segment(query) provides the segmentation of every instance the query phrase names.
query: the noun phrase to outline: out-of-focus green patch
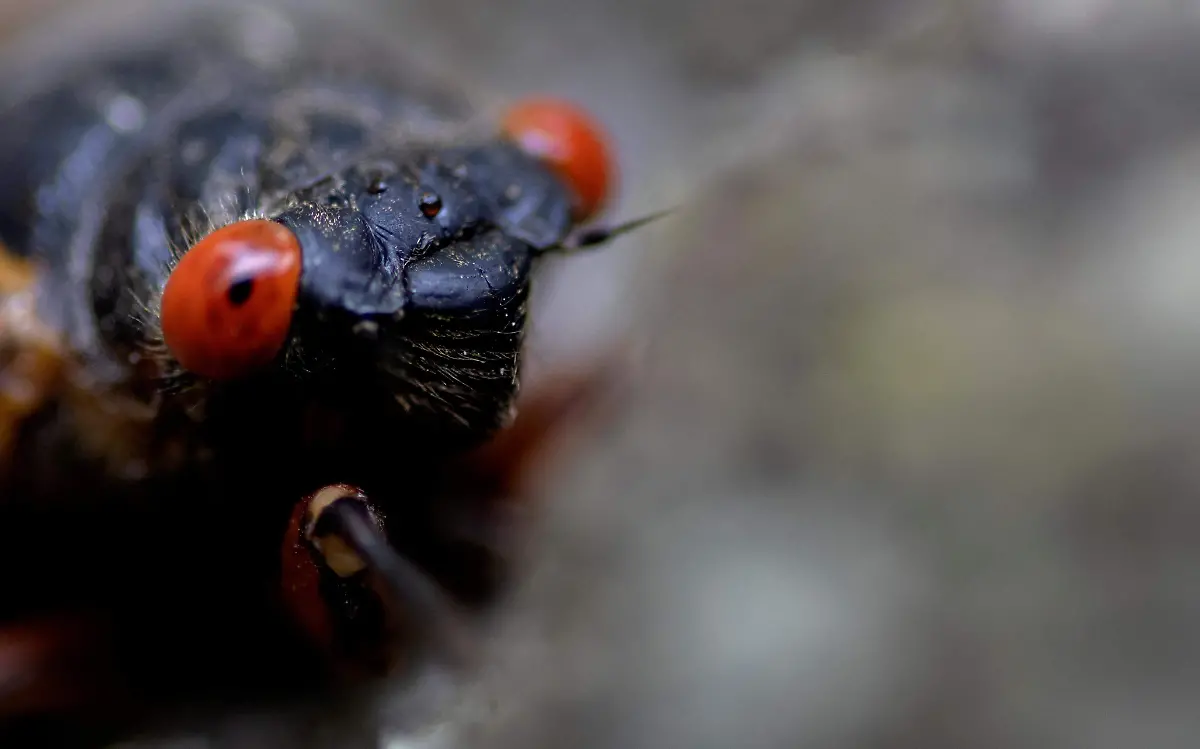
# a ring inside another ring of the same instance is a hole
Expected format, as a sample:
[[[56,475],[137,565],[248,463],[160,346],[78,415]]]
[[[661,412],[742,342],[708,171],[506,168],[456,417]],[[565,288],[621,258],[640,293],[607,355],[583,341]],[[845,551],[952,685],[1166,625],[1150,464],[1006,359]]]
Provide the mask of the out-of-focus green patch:
[[[884,465],[893,478],[923,482],[974,482],[1015,495],[1055,493],[1126,445],[1132,434],[1128,398],[1118,377],[1123,365],[1101,331],[1046,298],[1016,298],[980,288],[931,289],[867,299],[841,319],[831,334],[832,347],[821,378],[825,428],[841,435],[847,457]]]

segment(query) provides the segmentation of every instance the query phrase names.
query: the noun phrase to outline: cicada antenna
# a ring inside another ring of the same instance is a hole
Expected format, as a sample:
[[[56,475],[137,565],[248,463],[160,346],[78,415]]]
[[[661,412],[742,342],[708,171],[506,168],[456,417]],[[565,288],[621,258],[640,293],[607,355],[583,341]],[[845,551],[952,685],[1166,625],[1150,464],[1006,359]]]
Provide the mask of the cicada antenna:
[[[542,250],[542,254],[572,252],[587,249],[605,244],[617,238],[642,228],[674,212],[677,208],[670,208],[640,217],[615,225],[590,227],[569,236],[559,244]]]

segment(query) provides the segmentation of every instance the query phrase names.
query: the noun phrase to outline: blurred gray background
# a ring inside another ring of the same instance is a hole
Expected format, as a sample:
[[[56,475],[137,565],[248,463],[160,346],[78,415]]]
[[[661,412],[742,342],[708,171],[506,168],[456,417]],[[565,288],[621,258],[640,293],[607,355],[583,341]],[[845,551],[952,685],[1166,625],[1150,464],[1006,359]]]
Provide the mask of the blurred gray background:
[[[678,205],[676,214],[604,251],[559,264],[543,288],[530,354],[532,382],[616,347],[627,360],[624,395],[578,425],[529,487],[543,507],[521,586],[498,624],[488,668],[439,731],[411,737],[382,731],[361,715],[333,725],[256,716],[151,746],[268,746],[343,746],[620,749],[1139,748],[1200,746],[1200,58],[1200,4],[1159,0],[548,0],[354,1],[355,9],[396,25],[404,44],[498,100],[532,90],[572,96],[599,112],[613,133],[623,166],[616,219]],[[7,1],[0,24],[10,30],[65,3]]]

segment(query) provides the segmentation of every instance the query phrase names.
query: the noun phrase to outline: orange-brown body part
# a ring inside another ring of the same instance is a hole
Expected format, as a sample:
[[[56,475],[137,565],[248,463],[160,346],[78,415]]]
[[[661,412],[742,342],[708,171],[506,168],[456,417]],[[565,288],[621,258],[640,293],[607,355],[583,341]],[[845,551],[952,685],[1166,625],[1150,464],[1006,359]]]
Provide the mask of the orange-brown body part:
[[[591,116],[568,102],[546,97],[524,100],[509,110],[502,122],[502,131],[528,152],[538,155],[570,185],[576,195],[575,220],[582,221],[594,216],[603,206],[616,180],[615,170],[606,135]]]
[[[59,387],[64,367],[64,353],[59,339],[38,320],[35,313],[36,271],[32,264],[0,246],[0,476],[5,475],[21,424],[39,409]]]
[[[168,279],[162,294],[161,320],[164,340],[182,367],[198,375],[218,380],[240,376],[268,364],[278,353],[287,338],[301,273],[301,248],[294,234],[274,221],[255,219],[237,222],[209,234],[184,254]]]

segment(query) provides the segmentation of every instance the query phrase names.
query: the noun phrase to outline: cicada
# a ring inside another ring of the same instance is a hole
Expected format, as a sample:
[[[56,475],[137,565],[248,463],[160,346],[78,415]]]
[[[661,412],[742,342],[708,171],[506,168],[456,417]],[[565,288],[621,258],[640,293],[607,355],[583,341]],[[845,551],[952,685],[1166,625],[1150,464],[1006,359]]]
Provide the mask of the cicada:
[[[487,119],[464,96],[397,51],[403,45],[383,34],[279,12],[269,17],[228,9],[195,16],[33,69],[8,72],[0,132],[0,510],[7,538],[0,551],[0,712],[8,724],[71,712],[110,725],[189,699],[212,704],[398,674],[430,654],[459,664],[471,661],[473,625],[501,591],[515,512],[504,499],[505,474],[574,396],[518,397],[531,285],[545,256],[604,243],[640,222],[606,228],[595,223],[618,179],[604,127],[576,104],[557,98],[528,98]],[[502,447],[515,429],[521,451]]]

